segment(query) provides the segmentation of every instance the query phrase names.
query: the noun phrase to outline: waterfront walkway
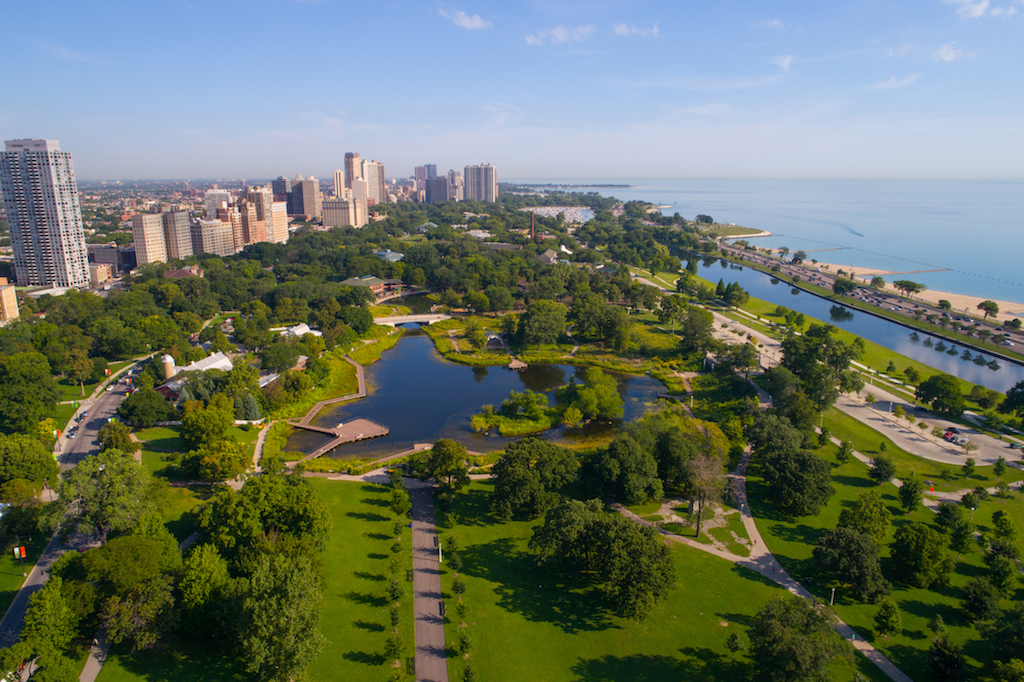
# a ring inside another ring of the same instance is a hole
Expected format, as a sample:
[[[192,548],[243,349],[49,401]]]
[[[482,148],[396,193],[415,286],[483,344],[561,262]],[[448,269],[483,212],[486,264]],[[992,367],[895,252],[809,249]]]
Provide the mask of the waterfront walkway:
[[[334,436],[329,442],[317,448],[299,461],[304,462],[318,457],[345,443],[350,443],[389,435],[389,428],[370,419],[361,418],[345,423],[340,423],[334,428],[314,426],[297,421],[286,422],[293,427]]]

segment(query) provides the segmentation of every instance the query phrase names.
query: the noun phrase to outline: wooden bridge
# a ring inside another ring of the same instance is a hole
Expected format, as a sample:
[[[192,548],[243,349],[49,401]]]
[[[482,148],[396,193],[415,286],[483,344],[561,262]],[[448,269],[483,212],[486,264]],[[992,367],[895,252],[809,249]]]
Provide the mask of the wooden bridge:
[[[426,314],[395,315],[384,317],[378,317],[374,318],[374,324],[380,325],[395,326],[408,323],[419,323],[432,324],[439,321],[452,319],[449,314],[439,313],[424,313]]]
[[[388,427],[368,419],[361,418],[345,423],[341,423],[332,428],[311,425],[302,421],[288,421],[289,425],[295,428],[321,433],[333,436],[330,441],[313,451],[300,461],[305,461],[316,458],[343,444],[361,441],[388,435],[389,431]]]

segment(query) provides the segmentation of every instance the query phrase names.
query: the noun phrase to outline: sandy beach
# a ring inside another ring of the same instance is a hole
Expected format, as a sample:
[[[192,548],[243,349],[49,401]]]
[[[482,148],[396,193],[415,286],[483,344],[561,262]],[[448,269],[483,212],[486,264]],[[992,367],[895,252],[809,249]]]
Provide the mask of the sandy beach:
[[[1024,303],[945,292],[927,289],[911,297],[937,306],[939,300],[946,300],[950,302],[954,310],[973,315],[982,315],[977,306],[981,301],[992,300],[998,304],[1000,313],[995,318],[1004,321],[1024,316]],[[890,278],[898,273],[889,271],[855,266],[824,263],[819,261],[816,265],[806,264],[830,274],[836,274],[840,269],[859,281],[869,282],[875,275]],[[888,281],[885,287],[887,291],[902,295]],[[897,278],[915,281],[913,273],[908,273]]]

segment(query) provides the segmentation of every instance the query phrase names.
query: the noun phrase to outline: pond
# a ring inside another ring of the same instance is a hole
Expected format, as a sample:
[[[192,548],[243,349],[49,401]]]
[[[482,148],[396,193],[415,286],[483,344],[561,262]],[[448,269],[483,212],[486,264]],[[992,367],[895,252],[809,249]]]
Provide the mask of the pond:
[[[451,438],[464,444],[469,451],[486,452],[500,449],[512,439],[472,432],[469,419],[485,404],[499,405],[511,391],[528,389],[549,395],[575,375],[580,379],[586,368],[572,365],[536,364],[522,370],[511,370],[504,366],[472,367],[446,361],[436,352],[432,340],[412,325],[407,325],[407,331],[394,348],[385,352],[381,360],[365,369],[368,393],[365,398],[325,408],[311,421],[315,425],[331,427],[358,418],[369,418],[390,428],[389,436],[338,447],[329,456],[341,459],[380,457],[412,448],[417,443],[429,443],[441,438]],[[632,421],[643,415],[666,389],[660,382],[648,376],[606,372],[615,378],[625,403],[624,420],[611,423],[591,423],[579,429],[556,428],[543,433],[545,438],[554,442],[569,443],[612,433],[624,421]],[[309,452],[327,441],[326,437],[312,432],[296,430],[287,441],[285,450]]]
[[[912,329],[898,323],[861,311],[837,305],[834,301],[803,291],[757,270],[714,259],[703,259],[698,266],[698,275],[714,284],[721,278],[726,284],[737,282],[752,296],[829,323],[934,368],[968,381],[1003,393],[1024,378],[1024,366],[999,359],[999,370],[973,361],[979,354],[971,351],[965,360],[964,346],[948,341],[942,346],[926,333],[918,332],[918,338],[911,338]],[[980,353],[985,360],[992,360],[992,355]],[[956,350],[955,354],[950,352],[950,346]],[[949,332],[950,336],[955,339],[956,334]]]

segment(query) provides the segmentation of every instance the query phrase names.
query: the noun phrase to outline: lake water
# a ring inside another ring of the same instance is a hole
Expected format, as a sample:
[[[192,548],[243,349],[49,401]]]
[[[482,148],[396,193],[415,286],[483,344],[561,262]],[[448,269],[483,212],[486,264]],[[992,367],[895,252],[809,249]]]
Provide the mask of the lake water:
[[[502,367],[471,367],[445,361],[436,351],[430,338],[412,327],[394,348],[385,352],[380,361],[365,368],[369,392],[365,398],[326,408],[313,420],[312,424],[333,427],[338,423],[358,418],[368,418],[387,426],[391,431],[386,437],[340,446],[330,456],[342,459],[384,456],[408,449],[417,443],[433,442],[439,438],[451,438],[463,443],[470,451],[485,452],[502,448],[510,439],[472,432],[469,419],[485,404],[499,405],[511,391],[528,389],[549,394],[575,374],[580,378],[585,368],[571,365],[536,364],[517,371]],[[650,377],[607,372],[616,378],[625,403],[624,421],[636,420],[656,402],[658,393],[666,390],[661,383]],[[554,429],[543,434],[545,438],[559,443],[612,432],[618,424],[592,423],[578,430]],[[285,450],[309,452],[328,440],[319,434],[296,430],[286,444]]]
[[[928,345],[929,335],[920,332],[917,342],[910,338],[911,329],[867,313],[846,308],[847,314],[833,314],[834,302],[792,287],[785,283],[751,268],[737,266],[715,259],[714,263],[699,262],[698,275],[714,284],[721,279],[727,284],[737,282],[752,296],[790,309],[831,324],[942,371],[1003,393],[1024,378],[1024,366],[999,360],[1000,368],[996,370],[934,349],[935,343]],[[965,348],[954,344],[961,354]],[[951,339],[956,335],[950,332]]]
[[[626,200],[640,200],[669,207],[661,211],[669,216],[677,212],[691,220],[698,214],[709,214],[719,223],[733,223],[772,232],[774,236],[755,240],[758,246],[786,246],[794,251],[803,249],[818,261],[875,268],[908,274],[897,277],[926,284],[930,289],[1019,302],[1024,313],[1024,273],[1019,262],[1024,224],[1024,180],[999,180],[695,179],[545,179],[529,178],[509,182],[563,182],[567,184],[629,184],[635,187],[583,189]]]

